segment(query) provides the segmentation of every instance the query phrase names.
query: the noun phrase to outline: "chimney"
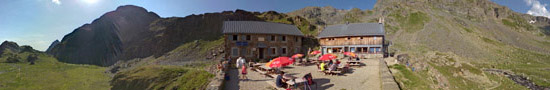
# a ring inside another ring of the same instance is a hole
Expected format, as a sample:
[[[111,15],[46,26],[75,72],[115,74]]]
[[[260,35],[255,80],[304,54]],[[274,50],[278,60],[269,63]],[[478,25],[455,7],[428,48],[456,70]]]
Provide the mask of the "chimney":
[[[384,22],[384,18],[382,17],[380,17],[378,21],[379,24],[383,24]]]

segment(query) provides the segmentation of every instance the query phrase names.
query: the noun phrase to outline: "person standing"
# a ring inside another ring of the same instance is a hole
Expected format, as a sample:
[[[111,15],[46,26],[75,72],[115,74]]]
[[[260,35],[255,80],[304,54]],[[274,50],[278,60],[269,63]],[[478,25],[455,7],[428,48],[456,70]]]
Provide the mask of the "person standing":
[[[246,62],[245,59],[244,59],[241,57],[240,56],[237,60],[236,67],[238,68],[243,66],[243,64],[244,66]]]
[[[245,64],[244,66],[243,64],[241,74],[242,74],[241,78],[244,80],[245,80],[249,79],[246,77],[247,72],[247,68]]]

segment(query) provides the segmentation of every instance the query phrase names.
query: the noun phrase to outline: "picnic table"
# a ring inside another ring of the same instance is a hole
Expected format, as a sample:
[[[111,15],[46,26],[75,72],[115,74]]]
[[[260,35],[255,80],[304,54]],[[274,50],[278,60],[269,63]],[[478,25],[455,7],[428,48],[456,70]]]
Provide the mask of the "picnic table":
[[[283,76],[283,78],[289,80],[287,81],[286,82],[288,86],[289,87],[293,86],[297,87],[298,84],[306,82],[308,80],[306,80],[302,78],[298,78],[294,76],[286,74],[286,75]]]
[[[293,79],[289,80],[286,82],[289,87],[298,85],[299,83],[303,83],[307,81],[308,80],[306,80],[302,78],[296,78],[298,79]]]
[[[251,65],[253,66],[251,67],[258,67],[263,65],[260,63],[256,63]]]
[[[273,70],[273,68],[262,65],[261,65],[257,67],[259,68],[257,69],[260,69],[262,71],[268,71]]]

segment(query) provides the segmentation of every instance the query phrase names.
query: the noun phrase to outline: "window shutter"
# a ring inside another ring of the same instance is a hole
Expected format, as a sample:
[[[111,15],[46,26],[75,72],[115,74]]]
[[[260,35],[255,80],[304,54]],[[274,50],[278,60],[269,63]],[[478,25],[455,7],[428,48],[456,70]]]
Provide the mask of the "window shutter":
[[[271,36],[267,36],[267,40],[270,41],[271,41]]]
[[[269,53],[267,54],[273,55],[272,50],[270,47],[267,51]]]
[[[247,55],[247,51],[246,48],[242,50],[240,50],[241,53],[240,54],[244,56],[245,55]]]
[[[280,41],[282,41],[282,36],[279,36],[278,39]]]
[[[283,54],[283,48],[280,48],[278,53]]]
[[[241,41],[245,41],[246,39],[246,35],[240,35]]]

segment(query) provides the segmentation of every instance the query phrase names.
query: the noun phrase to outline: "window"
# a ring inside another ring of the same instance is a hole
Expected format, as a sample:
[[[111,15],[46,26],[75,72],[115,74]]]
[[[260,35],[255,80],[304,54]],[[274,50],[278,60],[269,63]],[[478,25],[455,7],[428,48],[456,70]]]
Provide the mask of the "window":
[[[347,37],[347,40],[350,40],[350,37]]]
[[[249,41],[251,40],[251,36],[250,35],[246,35],[246,40]]]
[[[240,41],[242,41],[246,40],[246,36],[244,35],[240,35]]]
[[[326,41],[329,41],[329,38],[327,38]]]
[[[232,35],[232,39],[233,41],[237,41],[238,39],[238,35]]]
[[[265,41],[265,38],[263,37],[258,37],[258,41]]]
[[[233,47],[231,51],[231,56],[238,56],[238,51],[239,49],[235,47]]]
[[[250,48],[248,54],[250,55],[248,56],[253,56],[254,52],[256,49],[257,48]]]
[[[360,40],[364,39],[362,38],[364,37],[359,37]]]
[[[281,40],[284,41],[286,41],[286,36],[281,36]]]
[[[277,54],[277,49],[274,47],[273,47],[268,50],[271,55],[274,56]]]
[[[299,37],[295,37],[295,42],[299,42]]]
[[[284,47],[282,48],[281,49],[281,54],[286,55],[287,53],[287,49],[288,48]]]
[[[277,38],[273,35],[270,36],[271,38],[270,37],[271,41],[275,41],[275,38]]]
[[[373,40],[376,40],[377,38],[378,37],[374,37]]]

